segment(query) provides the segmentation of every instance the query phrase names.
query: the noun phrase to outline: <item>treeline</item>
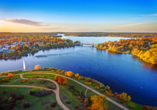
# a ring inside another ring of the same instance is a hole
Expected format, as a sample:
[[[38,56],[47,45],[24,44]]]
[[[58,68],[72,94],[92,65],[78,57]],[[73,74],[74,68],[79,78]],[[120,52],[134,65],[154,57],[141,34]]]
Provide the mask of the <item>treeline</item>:
[[[73,32],[69,33],[64,33],[66,37],[67,36],[83,36],[81,37],[85,36],[83,37],[87,36],[91,37],[89,36],[100,37],[110,36],[115,37],[133,37],[131,38],[140,37],[157,37],[157,33],[112,33],[98,32],[89,32],[81,33],[83,32],[75,33],[71,33]]]
[[[146,37],[148,38],[143,38],[137,39],[139,38],[133,39],[121,39],[118,41],[110,41],[99,44],[96,45],[97,49],[101,50],[108,49],[108,51],[110,51],[116,53],[120,53],[131,54],[138,57],[142,60],[148,63],[155,64],[157,64],[157,37]]]
[[[6,33],[8,32],[4,33],[6,32],[1,32],[0,35],[0,39],[6,39],[14,37],[39,37],[43,36],[54,37],[63,37],[61,36],[56,35],[59,33]]]

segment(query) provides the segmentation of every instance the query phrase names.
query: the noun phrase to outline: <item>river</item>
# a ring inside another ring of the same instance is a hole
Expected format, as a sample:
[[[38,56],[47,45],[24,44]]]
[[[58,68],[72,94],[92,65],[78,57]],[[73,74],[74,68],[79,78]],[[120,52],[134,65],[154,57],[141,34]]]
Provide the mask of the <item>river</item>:
[[[109,51],[104,51],[96,50],[96,48],[89,46],[82,47],[78,46],[75,47],[66,48],[58,49],[52,49],[38,52],[33,55],[30,55],[17,60],[0,60],[0,72],[2,72],[10,70],[22,70],[23,66],[23,60],[25,61],[27,70],[33,69],[35,65],[40,64],[42,68],[43,67],[52,67],[64,70],[71,71],[72,71],[86,77],[90,77],[110,86],[113,91],[116,92],[120,93],[125,92],[132,97],[132,101],[139,104],[144,105],[149,105],[156,106],[157,108],[157,67],[147,64],[135,58],[131,55],[125,54],[114,54],[107,52]],[[86,43],[101,43],[105,41],[112,41],[122,39],[121,37],[74,37],[64,36],[64,38],[73,40],[74,41],[78,41],[76,40]],[[39,58],[35,57],[35,55],[49,55],[46,57],[41,57]],[[122,38],[125,39],[127,38]]]

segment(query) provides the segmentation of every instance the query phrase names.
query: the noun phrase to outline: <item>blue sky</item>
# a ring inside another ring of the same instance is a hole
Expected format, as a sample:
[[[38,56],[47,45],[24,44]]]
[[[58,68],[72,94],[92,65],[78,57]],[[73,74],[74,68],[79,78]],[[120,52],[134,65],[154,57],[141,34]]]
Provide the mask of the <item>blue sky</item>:
[[[68,32],[125,32],[157,32],[157,0],[0,0],[0,32],[44,32],[55,32],[59,31]]]

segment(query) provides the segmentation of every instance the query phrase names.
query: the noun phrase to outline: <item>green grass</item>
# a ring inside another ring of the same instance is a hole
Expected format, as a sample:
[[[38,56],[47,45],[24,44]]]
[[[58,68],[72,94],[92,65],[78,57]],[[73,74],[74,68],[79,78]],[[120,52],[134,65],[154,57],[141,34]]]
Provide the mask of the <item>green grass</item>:
[[[45,76],[50,79],[54,79],[55,75],[43,74],[45,73],[53,73],[61,75],[64,75],[64,73],[59,73],[48,71],[35,71],[29,72],[31,71],[27,71],[23,73],[32,73],[32,74],[29,74],[23,75],[23,77],[28,78],[35,76],[39,76],[41,78],[45,77]],[[115,97],[108,97],[110,98],[126,107],[133,110],[142,110],[142,106],[134,103],[132,102],[124,102],[120,100]],[[72,81],[68,79],[67,78],[68,85],[74,85],[76,89],[80,91],[84,91],[85,92],[86,90],[87,89],[78,84],[73,81]],[[118,106],[116,109],[116,106],[113,104],[109,102],[106,103],[108,104],[110,108],[114,109],[119,110]],[[100,92],[99,90],[95,89],[95,85],[96,86],[100,87],[98,86],[100,85],[93,83],[90,85],[86,85],[90,87],[91,87],[91,88],[96,90]],[[85,80],[78,80],[78,79],[74,77],[70,77],[73,79],[82,83],[83,84],[85,84]],[[88,95],[92,96],[90,95],[94,94],[95,96],[95,93],[88,92]],[[35,74],[33,75],[33,73],[42,73],[42,74]],[[16,74],[20,74],[24,72],[18,72],[20,73],[16,73]],[[61,95],[62,95],[64,94],[61,90]],[[105,95],[105,93],[101,92],[102,93]],[[69,92],[71,93],[70,90]],[[13,81],[14,83],[14,80]],[[68,90],[67,91],[68,93]]]
[[[50,95],[42,97],[37,97],[30,95],[29,96],[28,90],[29,92],[30,88],[14,87],[0,87],[0,96],[5,97],[10,97],[10,95],[13,91],[14,92],[18,95],[20,94],[24,95],[24,99],[21,100],[20,103],[15,106],[15,109],[24,110],[47,110],[45,109],[49,110],[50,106],[50,104],[48,103],[44,105],[41,104],[45,102],[49,101],[47,102],[52,102],[56,101],[56,98],[54,93]],[[30,102],[31,104],[30,108],[23,108],[23,102]],[[61,109],[62,110],[60,106],[57,104],[58,105],[54,108],[53,109],[53,110],[57,110]],[[5,95],[1,92],[6,91],[8,92]]]
[[[108,104],[109,109],[118,110],[123,110],[110,102],[106,100],[107,106]],[[90,90],[88,90],[87,93],[87,97],[95,95],[98,95]]]
[[[64,104],[71,110],[78,110],[74,107],[78,106],[81,110],[84,110],[85,108],[83,104],[84,103],[82,103],[78,100],[77,96],[75,96],[70,92],[68,88],[61,85],[60,86],[60,96],[63,103]],[[68,104],[64,103],[67,101],[70,101],[72,103]]]
[[[34,80],[36,79],[32,80],[29,80],[23,83],[20,83],[21,79],[22,80],[19,76],[17,77],[16,78],[11,80],[8,82],[0,82],[1,85],[27,85],[34,86],[35,85],[36,86],[47,87],[48,84],[52,84],[53,82],[45,80],[45,83],[43,84],[40,83],[41,80]],[[3,78],[2,77],[2,79],[3,79]]]

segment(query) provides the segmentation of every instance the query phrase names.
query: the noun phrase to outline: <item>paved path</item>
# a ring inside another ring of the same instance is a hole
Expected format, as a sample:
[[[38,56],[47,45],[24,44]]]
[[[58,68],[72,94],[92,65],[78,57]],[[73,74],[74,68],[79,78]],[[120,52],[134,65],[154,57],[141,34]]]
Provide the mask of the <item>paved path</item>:
[[[73,79],[69,77],[62,75],[61,75],[54,73],[24,73],[27,74],[52,74],[50,75],[54,74],[52,75],[58,75],[63,77],[67,77],[66,78],[71,80],[75,82],[88,89],[101,96],[102,96],[106,97],[106,101],[107,100],[114,104],[120,108],[124,110],[130,110],[128,109],[122,105],[113,100],[109,98],[103,94],[93,89],[82,83],[80,83],[80,82]]]
[[[86,89],[85,93],[86,99],[87,97],[87,93],[88,89]]]
[[[60,106],[61,107],[65,110],[71,110],[68,108],[61,102],[60,97],[59,90],[59,86],[57,82],[53,80],[44,78],[33,78],[36,80],[41,80],[42,79],[47,80],[52,82],[56,85],[56,89],[54,90],[48,88],[36,86],[20,85],[0,85],[0,87],[22,87],[33,88],[37,88],[41,89],[50,90],[54,92],[56,96],[56,100],[57,102]],[[24,74],[19,74],[21,79],[27,79],[29,78],[24,78],[23,75]]]
[[[71,110],[68,108],[61,102],[60,97],[59,90],[59,86],[57,82],[53,80],[44,78],[35,78],[33,79],[41,80],[42,79],[47,80],[52,82],[56,85],[56,89],[54,90],[53,90],[56,95],[56,99],[58,104],[65,110]],[[23,74],[19,74],[21,79],[26,79],[28,78],[24,78],[23,75]],[[50,90],[52,90],[51,88]]]
[[[66,78],[75,82],[79,84],[87,89],[88,89],[97,94],[101,96],[102,96],[106,97],[106,101],[107,100],[114,104],[120,108],[124,110],[130,110],[128,109],[122,105],[113,100],[101,93],[91,88],[84,84],[69,77],[62,75],[61,75],[54,73],[25,73],[23,74],[19,74],[21,78],[26,79],[22,77],[24,76],[22,75],[29,74],[44,74],[42,75],[46,74],[57,75],[64,77],[66,77]],[[35,78],[37,79],[41,79],[48,80],[55,83],[57,85],[58,91],[58,95],[56,92],[56,97],[57,101],[57,103],[59,99],[60,100],[59,94],[59,87],[58,83],[57,83],[54,81],[50,79],[40,78]],[[64,106],[67,108],[63,110],[69,110],[61,101],[59,101],[59,103],[62,105],[60,105],[63,109],[64,107]]]

